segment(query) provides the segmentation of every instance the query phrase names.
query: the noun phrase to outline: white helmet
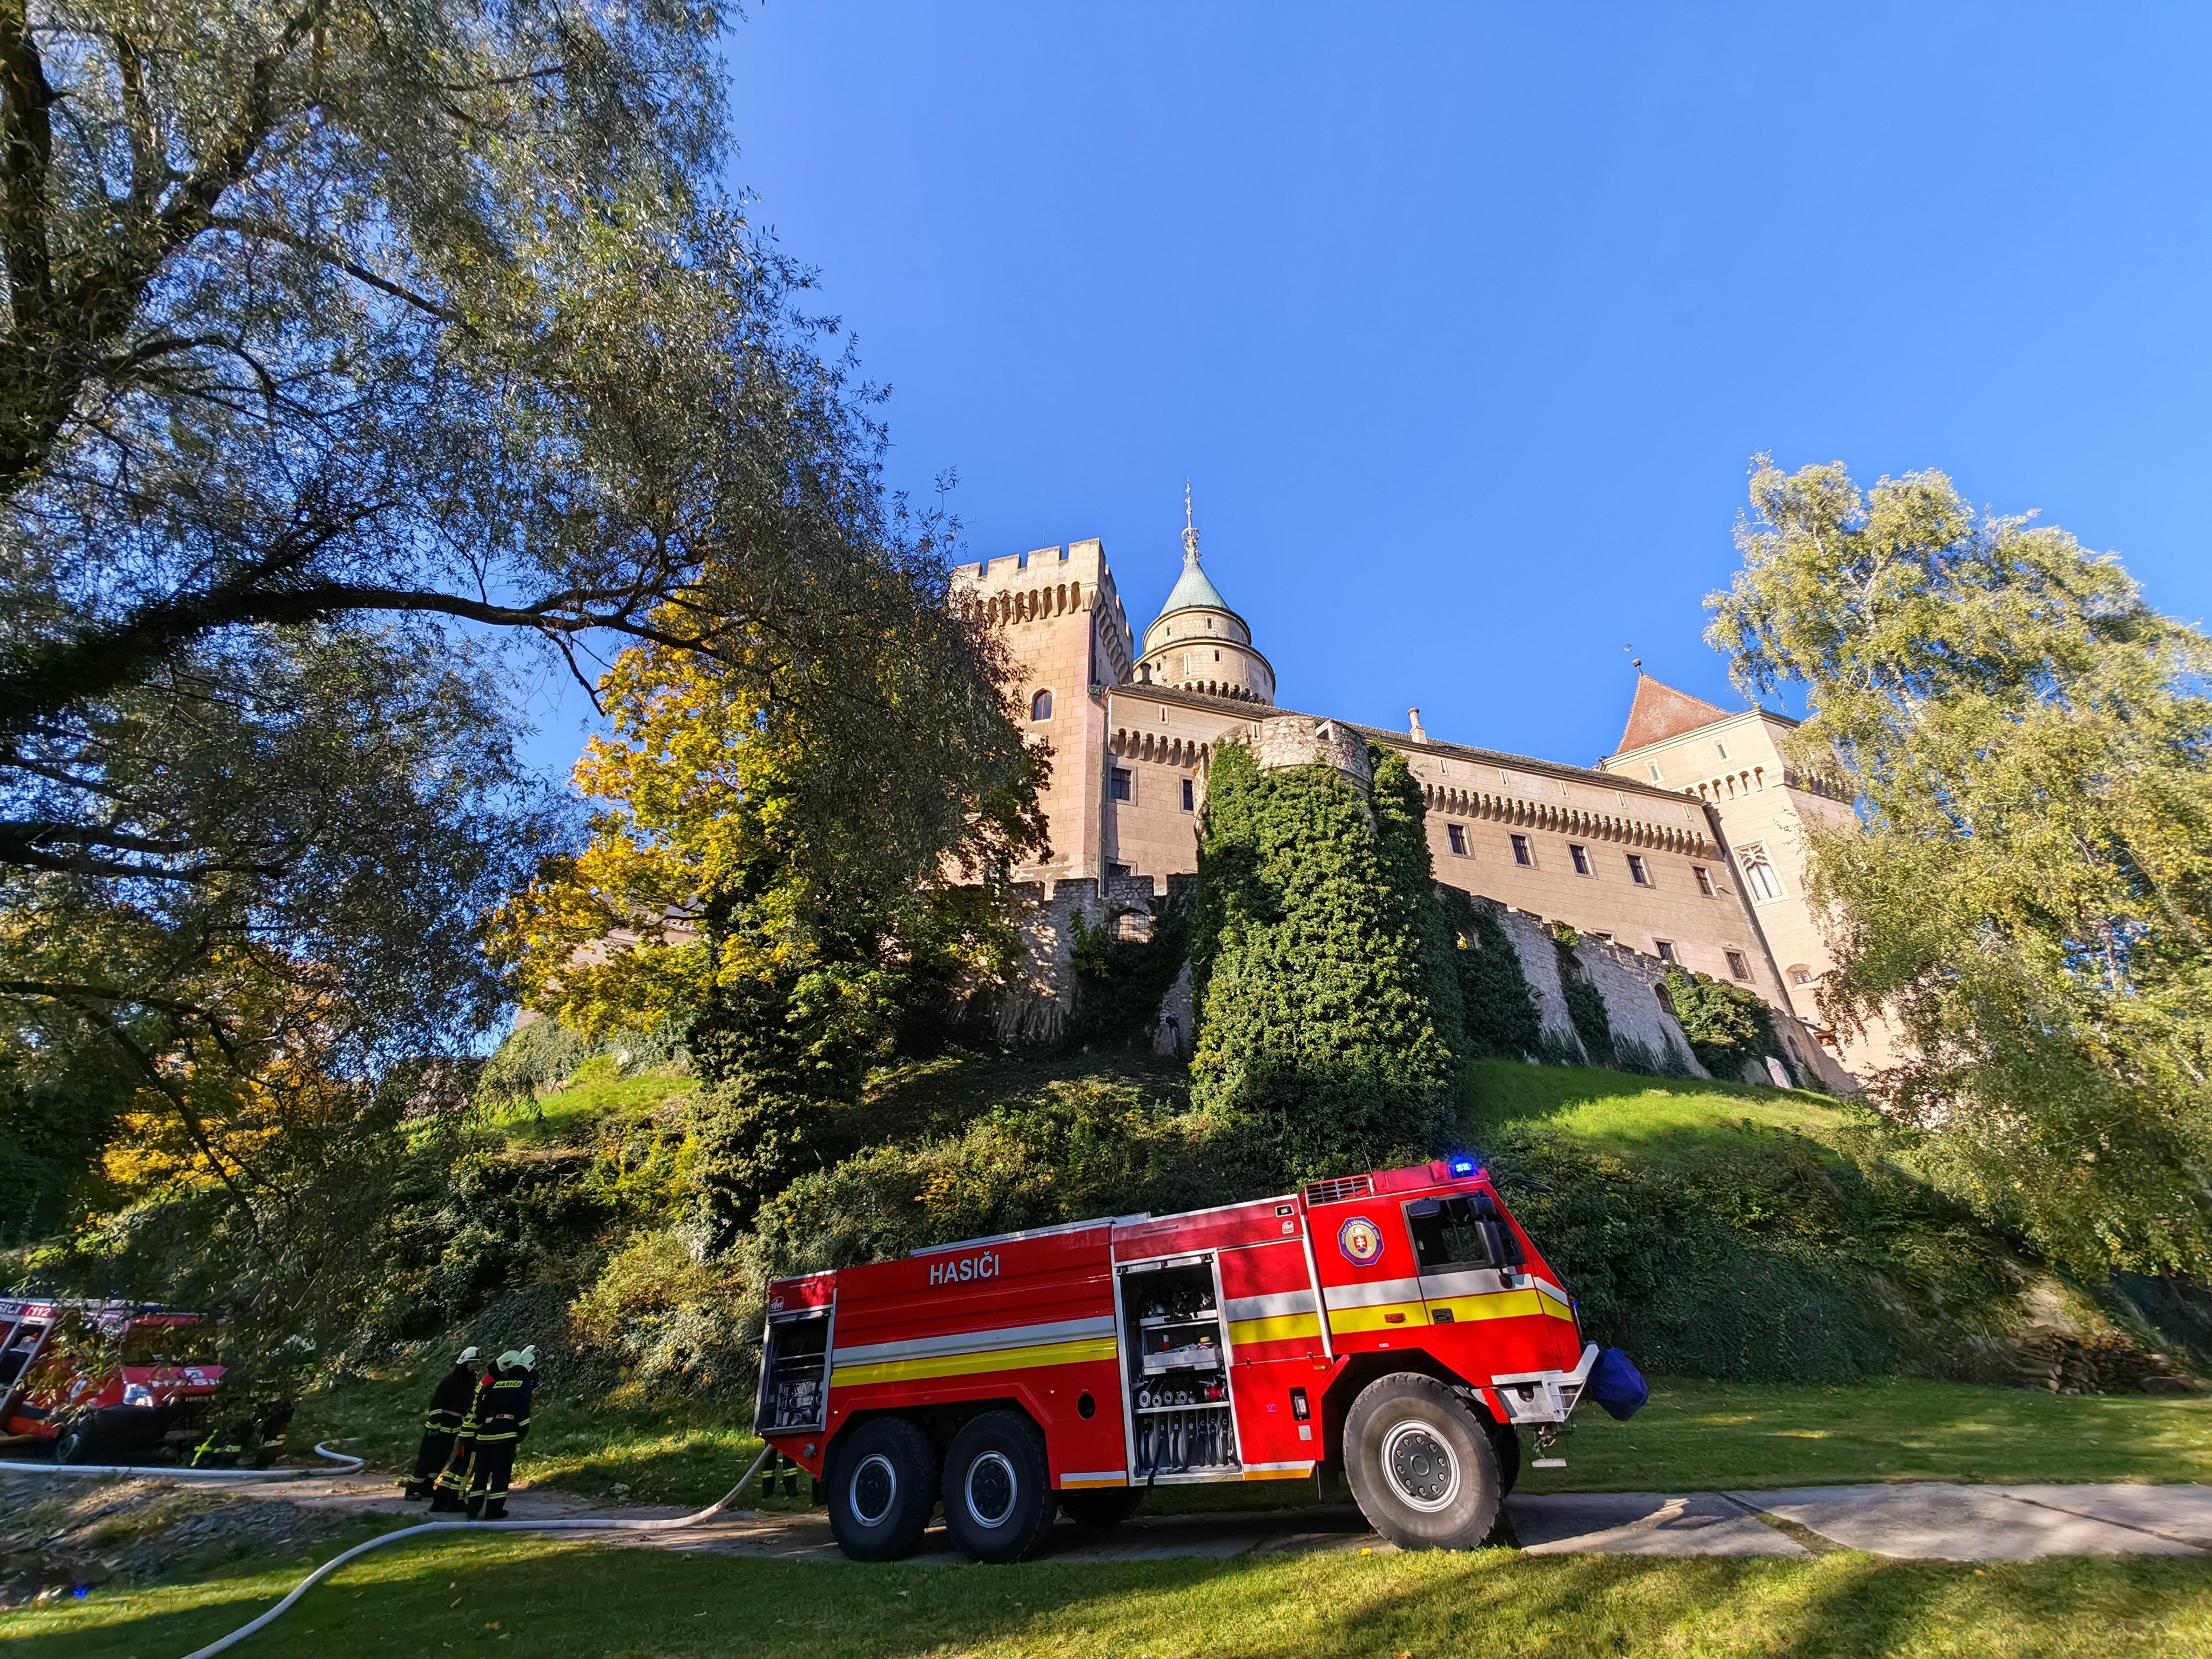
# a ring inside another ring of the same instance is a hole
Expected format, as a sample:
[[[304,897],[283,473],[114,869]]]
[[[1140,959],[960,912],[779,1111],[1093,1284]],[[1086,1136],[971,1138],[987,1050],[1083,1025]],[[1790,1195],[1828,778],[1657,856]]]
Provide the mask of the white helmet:
[[[537,1350],[532,1343],[520,1350],[517,1355],[518,1361],[525,1368],[533,1370],[537,1368],[538,1361]]]
[[[501,1370],[514,1368],[522,1364],[522,1356],[520,1351],[511,1350],[503,1352],[499,1356],[497,1363]]]
[[[457,1357],[454,1362],[455,1365],[467,1365],[475,1362],[479,1357],[480,1351],[476,1346],[470,1346],[464,1348]]]

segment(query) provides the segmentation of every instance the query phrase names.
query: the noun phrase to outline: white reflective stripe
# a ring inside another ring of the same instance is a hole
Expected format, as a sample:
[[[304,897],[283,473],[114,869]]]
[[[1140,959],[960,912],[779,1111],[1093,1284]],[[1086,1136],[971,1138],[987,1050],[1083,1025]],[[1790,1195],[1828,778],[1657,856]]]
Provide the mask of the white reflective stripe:
[[[1310,1290],[1301,1289],[1292,1291],[1265,1294],[1227,1299],[1224,1310],[1228,1318],[1234,1322],[1310,1314],[1315,1311],[1314,1298]]]
[[[1508,1293],[1516,1290],[1534,1289],[1565,1304],[1571,1300],[1562,1288],[1537,1276],[1516,1273],[1511,1285],[1501,1284],[1498,1269],[1485,1268],[1429,1274],[1420,1281],[1431,1299]]]
[[[1115,1324],[1112,1316],[1099,1316],[1083,1319],[955,1333],[939,1336],[866,1345],[837,1345],[831,1364],[839,1366],[981,1352],[1115,1334]]]
[[[1091,1482],[1127,1481],[1127,1470],[1121,1468],[1085,1472],[1066,1472],[1060,1478],[1062,1482]]]
[[[1331,1309],[1381,1305],[1422,1300],[1421,1283],[1418,1279],[1402,1279],[1349,1285],[1332,1285],[1323,1287],[1328,1304]]]

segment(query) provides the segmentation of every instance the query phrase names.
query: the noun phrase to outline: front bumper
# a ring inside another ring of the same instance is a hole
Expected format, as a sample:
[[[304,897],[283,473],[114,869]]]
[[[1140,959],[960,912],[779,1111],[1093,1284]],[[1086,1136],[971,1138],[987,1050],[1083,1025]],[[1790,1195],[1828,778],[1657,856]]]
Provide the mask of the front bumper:
[[[1487,1391],[1494,1399],[1501,1419],[1513,1425],[1565,1424],[1581,1396],[1600,1351],[1595,1344],[1585,1344],[1578,1364],[1571,1372],[1558,1370],[1492,1376]]]

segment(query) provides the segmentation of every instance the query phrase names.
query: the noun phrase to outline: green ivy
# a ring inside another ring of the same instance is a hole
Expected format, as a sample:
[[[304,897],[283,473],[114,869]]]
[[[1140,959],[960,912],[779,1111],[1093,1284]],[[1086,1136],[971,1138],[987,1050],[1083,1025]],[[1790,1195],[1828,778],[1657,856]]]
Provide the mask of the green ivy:
[[[1677,965],[1668,965],[1665,981],[1668,1000],[1698,1061],[1716,1078],[1739,1081],[1746,1061],[1771,1057],[1788,1064],[1773,1025],[1771,1009],[1758,994],[1699,973],[1688,973]]]
[[[1455,1048],[1462,1044],[1457,975],[1447,972],[1451,937],[1431,878],[1419,787],[1401,757],[1371,746],[1374,787],[1367,796],[1324,763],[1262,772],[1243,744],[1218,747],[1209,777],[1193,946],[1196,1048],[1191,1071],[1193,1105],[1224,1122],[1254,1115],[1272,1124],[1291,1170],[1319,1174],[1378,1167],[1430,1153],[1449,1135],[1443,1103],[1456,1069]]]
[[[1153,910],[1153,931],[1149,941],[1116,938],[1114,918],[1097,928],[1091,926],[1079,911],[1071,917],[1072,957],[1077,987],[1075,1014],[1068,1032],[1070,1039],[1111,1044],[1141,1042],[1151,1030],[1163,1001],[1189,957],[1191,903],[1187,892],[1172,893]]]
[[[1465,1051],[1469,1057],[1518,1060],[1542,1054],[1545,1046],[1538,1006],[1516,950],[1498,918],[1496,904],[1449,887],[1439,889],[1437,895],[1448,928],[1456,935],[1454,963],[1460,994]]]

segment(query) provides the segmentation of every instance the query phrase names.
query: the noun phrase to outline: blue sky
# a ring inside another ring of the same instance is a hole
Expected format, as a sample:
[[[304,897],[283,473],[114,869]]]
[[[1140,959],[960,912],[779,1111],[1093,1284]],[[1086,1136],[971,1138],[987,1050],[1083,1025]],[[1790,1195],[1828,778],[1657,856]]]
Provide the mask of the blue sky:
[[[1434,736],[1585,763],[1616,741],[1631,686],[1625,645],[1672,684],[1731,703],[1723,662],[1703,645],[1701,595],[1728,580],[1749,455],[1764,449],[1786,466],[1840,459],[1860,477],[1938,467],[1978,503],[2042,516],[2123,558],[2161,610],[2201,623],[2212,606],[2202,490],[2212,424],[2212,236],[2208,236],[2212,8],[1096,5],[765,1],[727,37],[738,183],[788,251],[821,270],[820,308],[842,317],[872,378],[889,383],[893,480],[919,495],[951,466],[971,557],[1101,536],[1139,629],[1176,574],[1184,479],[1192,481],[1209,569],[1276,666],[1284,705],[1397,727],[1414,704]],[[548,760],[574,752],[574,698],[539,738]]]

